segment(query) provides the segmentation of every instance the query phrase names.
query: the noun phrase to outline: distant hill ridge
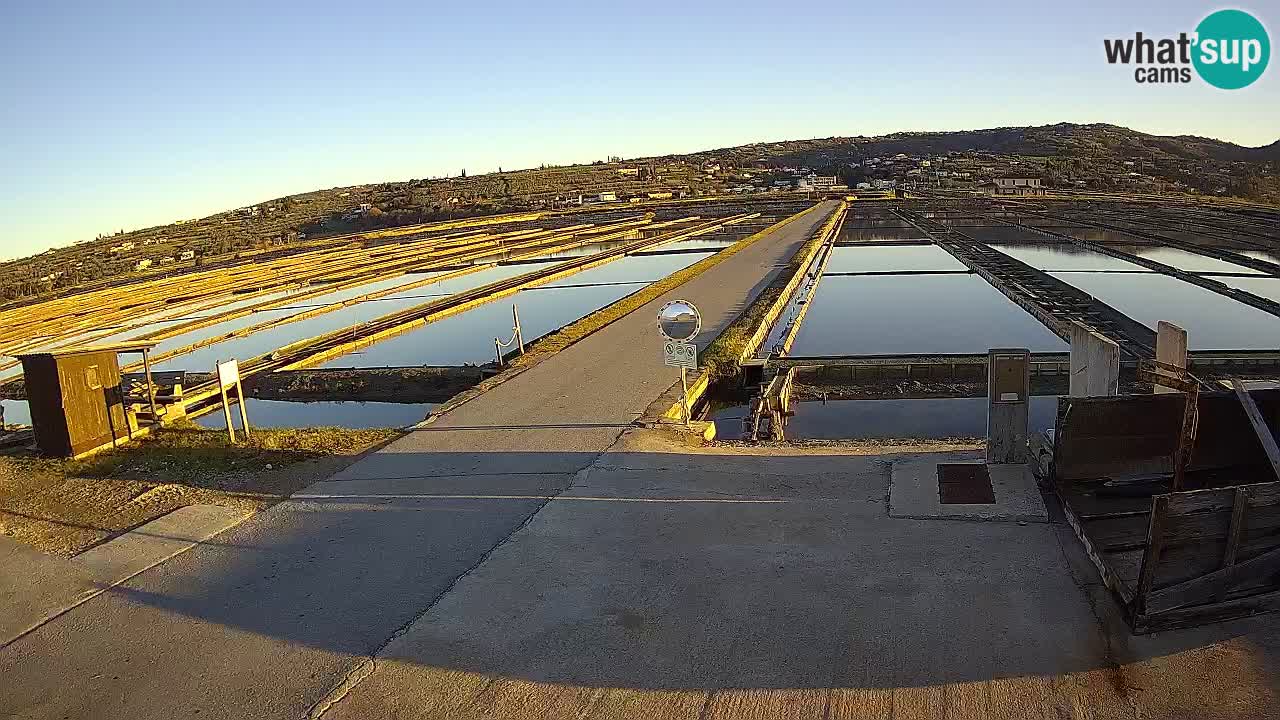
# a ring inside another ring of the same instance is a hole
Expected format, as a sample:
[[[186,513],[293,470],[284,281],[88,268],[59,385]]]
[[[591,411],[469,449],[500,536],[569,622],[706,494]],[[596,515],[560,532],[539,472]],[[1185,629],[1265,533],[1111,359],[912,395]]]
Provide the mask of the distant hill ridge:
[[[855,158],[898,154],[928,154],[952,152],[987,152],[999,154],[1034,156],[1069,156],[1108,155],[1118,157],[1159,155],[1224,162],[1274,162],[1280,160],[1280,140],[1261,147],[1251,148],[1220,140],[1191,135],[1169,136],[1152,135],[1116,125],[1059,123],[1053,125],[980,129],[976,130],[899,132],[881,136],[849,136],[820,139],[758,143],[694,153],[688,157],[712,157],[731,159],[749,156],[799,159],[807,154],[827,152]]]
[[[274,253],[296,252],[302,239],[464,217],[561,207],[582,195],[589,198],[617,190],[620,198],[681,192],[696,196],[719,194],[745,182],[760,183],[785,177],[776,168],[806,167],[824,174],[840,174],[847,183],[890,176],[888,164],[862,164],[866,159],[898,156],[938,156],[954,152],[980,156],[967,164],[972,178],[1013,170],[1041,174],[1047,185],[1118,191],[1188,190],[1280,205],[1280,141],[1254,148],[1192,135],[1157,136],[1112,124],[1062,124],[953,131],[900,132],[881,136],[855,136],[757,143],[690,153],[503,172],[390,182],[311,191],[183,222],[112,234],[0,265],[0,304],[73,292],[139,272],[173,275],[214,263],[242,262],[241,253],[251,249]],[[917,171],[912,179],[940,181],[943,176]],[[899,163],[891,171],[906,173],[913,163]]]

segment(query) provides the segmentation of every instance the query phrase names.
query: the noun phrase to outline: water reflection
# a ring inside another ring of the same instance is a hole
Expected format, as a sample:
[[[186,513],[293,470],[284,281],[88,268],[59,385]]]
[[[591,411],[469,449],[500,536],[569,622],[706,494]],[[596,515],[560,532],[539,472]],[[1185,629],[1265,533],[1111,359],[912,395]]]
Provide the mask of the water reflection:
[[[335,427],[355,429],[389,427],[404,427],[421,422],[436,404],[432,403],[410,404],[379,402],[295,402],[249,398],[246,402],[246,411],[251,426],[278,428]],[[205,428],[225,429],[225,418],[221,412],[214,412],[197,419],[196,423]],[[241,428],[238,408],[232,407],[233,427]]]
[[[652,250],[658,252],[682,250],[697,250],[716,251],[730,246],[736,242],[736,238],[713,235],[709,236],[690,238],[660,245]]]
[[[1257,259],[1263,260],[1271,263],[1280,264],[1280,254],[1272,251],[1258,250],[1244,250],[1240,254]]]
[[[1258,277],[1215,277],[1214,279],[1223,283],[1230,287],[1242,290],[1267,299],[1280,303],[1280,278],[1267,276]]]
[[[0,407],[3,407],[3,416],[5,425],[30,425],[31,421],[28,402],[24,400],[13,400],[5,399],[0,401]]]
[[[431,323],[399,336],[392,337],[356,352],[334,359],[321,366],[328,368],[479,364],[492,361],[495,355],[494,338],[509,339],[512,333],[511,305],[518,305],[525,341],[529,342],[637,291],[653,281],[694,263],[707,254],[690,254],[631,256],[566,277],[549,284],[523,290],[516,294]]]
[[[889,227],[862,227],[846,223],[841,230],[836,242],[868,242],[910,240],[920,239],[923,235],[917,228],[898,225]]]
[[[355,304],[330,312],[270,329],[212,344],[157,364],[163,370],[205,370],[213,368],[218,359],[234,358],[245,359],[261,355],[288,344],[334,331],[451,294],[529,272],[531,267],[527,265],[509,265],[489,268],[464,275],[445,279],[372,301]],[[163,341],[156,351],[163,351],[183,346],[200,339],[216,337],[233,330],[306,311],[301,308],[265,311],[243,318],[227,321]]]
[[[985,437],[988,405],[987,398],[933,398],[929,399],[856,400],[808,401],[795,403],[795,414],[785,427],[788,439],[936,439]],[[748,414],[747,406],[734,406],[713,413],[717,439],[730,440],[742,439],[742,418]],[[1032,396],[1029,406],[1029,428],[1035,433],[1055,426],[1057,396]]]
[[[1177,248],[1142,246],[1122,246],[1118,249],[1189,272],[1226,272],[1256,274],[1262,275],[1261,271],[1214,258],[1201,255]]]
[[[537,256],[538,261],[561,260],[590,256],[597,253],[615,249],[636,242],[635,238],[606,242],[599,242],[559,251],[544,253]],[[506,260],[530,252],[526,250],[513,251],[504,255],[502,259]]]
[[[1148,272],[1146,268],[1136,264],[1076,246],[1069,243],[1041,243],[1005,244],[992,244],[991,247],[1037,269],[1068,271],[1120,270]]]
[[[823,278],[795,341],[793,355],[820,355],[984,352],[993,347],[1025,347],[1035,351],[1063,351],[1067,345],[1022,309],[977,276],[969,275],[834,277]]]
[[[1086,273],[1049,273],[1085,291],[1149,327],[1155,328],[1159,320],[1170,321],[1188,330],[1190,349],[1215,350],[1258,349],[1280,349],[1280,318],[1200,287],[1158,273],[1122,274]]]
[[[979,228],[963,228],[963,232],[980,241],[989,243],[1012,244],[1060,244],[1061,242],[1038,232],[1014,226],[999,225]],[[1119,231],[1087,227],[1046,226],[1052,232],[1094,242],[1113,244],[1134,243],[1135,237]]]
[[[966,267],[943,249],[933,245],[905,246],[835,247],[825,269],[825,273],[862,272],[941,271],[953,270],[965,271]]]

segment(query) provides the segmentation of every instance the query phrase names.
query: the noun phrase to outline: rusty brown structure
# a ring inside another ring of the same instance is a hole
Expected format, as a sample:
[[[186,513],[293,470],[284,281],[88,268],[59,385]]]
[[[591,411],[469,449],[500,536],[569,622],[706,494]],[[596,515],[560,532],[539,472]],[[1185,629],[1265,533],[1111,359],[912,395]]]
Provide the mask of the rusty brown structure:
[[[73,347],[20,355],[36,444],[42,453],[53,456],[80,457],[105,448],[113,447],[132,438],[137,432],[136,422],[131,418],[122,381],[118,353],[148,353],[154,343],[123,343],[112,345]]]

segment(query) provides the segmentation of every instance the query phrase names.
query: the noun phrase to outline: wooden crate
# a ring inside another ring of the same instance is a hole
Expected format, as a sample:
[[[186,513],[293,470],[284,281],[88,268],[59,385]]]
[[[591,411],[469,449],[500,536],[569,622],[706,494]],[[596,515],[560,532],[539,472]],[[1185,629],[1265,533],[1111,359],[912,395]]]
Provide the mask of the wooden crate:
[[[1102,398],[1061,398],[1050,474],[1068,520],[1107,587],[1117,596],[1135,633],[1191,626],[1270,611],[1280,607],[1280,485],[1235,393],[1205,393],[1200,396],[1201,424],[1184,491],[1170,491],[1171,469],[1169,458],[1175,448],[1183,398],[1178,395],[1151,395]],[[1280,391],[1268,390],[1251,394],[1264,418],[1273,425],[1280,405]]]

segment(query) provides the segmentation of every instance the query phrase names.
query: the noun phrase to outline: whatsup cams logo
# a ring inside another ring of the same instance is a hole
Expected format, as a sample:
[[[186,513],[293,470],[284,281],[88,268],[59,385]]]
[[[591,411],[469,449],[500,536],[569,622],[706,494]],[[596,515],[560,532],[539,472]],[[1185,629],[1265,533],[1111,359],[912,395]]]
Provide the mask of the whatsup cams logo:
[[[1260,21],[1242,10],[1225,9],[1214,12],[1203,19],[1192,33],[1181,32],[1176,38],[1151,38],[1138,31],[1133,38],[1103,40],[1106,57],[1109,64],[1136,65],[1133,75],[1135,82],[1146,84],[1169,83],[1190,83],[1195,72],[1202,80],[1217,88],[1229,90],[1244,88],[1257,80],[1265,70],[1270,57],[1270,42],[1266,30]]]

